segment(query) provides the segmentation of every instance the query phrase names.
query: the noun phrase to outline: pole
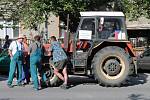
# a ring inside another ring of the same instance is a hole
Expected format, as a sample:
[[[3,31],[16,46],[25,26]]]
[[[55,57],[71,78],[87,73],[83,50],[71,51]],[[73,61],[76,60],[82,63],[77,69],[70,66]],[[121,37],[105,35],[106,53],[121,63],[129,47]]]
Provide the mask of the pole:
[[[46,18],[45,23],[45,39],[47,43],[48,35],[48,17],[46,13],[45,15],[45,20]]]
[[[64,40],[65,38],[64,43],[65,44],[64,47],[67,52],[69,40],[69,14],[67,14],[67,30],[66,28],[67,32],[66,31],[65,36]]]

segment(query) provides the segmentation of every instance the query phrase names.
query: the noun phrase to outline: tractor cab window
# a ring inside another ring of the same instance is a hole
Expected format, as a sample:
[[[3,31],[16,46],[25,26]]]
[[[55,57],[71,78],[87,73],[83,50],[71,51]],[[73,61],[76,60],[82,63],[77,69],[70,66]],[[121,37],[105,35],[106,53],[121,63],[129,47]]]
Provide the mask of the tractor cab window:
[[[78,33],[78,40],[76,46],[77,44],[77,50],[83,50],[84,52],[89,50],[90,48],[91,46],[92,48],[92,39],[95,35],[95,18],[84,18],[80,26]]]
[[[115,33],[119,34],[120,33],[125,33],[125,29],[124,31],[125,28],[124,28],[122,19],[116,18],[108,18],[100,17],[98,20],[98,38],[102,39],[115,38]]]
[[[92,35],[96,34],[95,33],[95,19],[93,18],[87,18],[83,20],[80,30],[87,30],[92,31]]]

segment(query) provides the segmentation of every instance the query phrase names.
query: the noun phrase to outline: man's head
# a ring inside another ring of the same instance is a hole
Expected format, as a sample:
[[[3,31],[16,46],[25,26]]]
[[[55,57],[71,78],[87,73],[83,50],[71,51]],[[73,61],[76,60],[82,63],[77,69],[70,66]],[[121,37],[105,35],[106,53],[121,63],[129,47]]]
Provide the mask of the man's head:
[[[23,41],[25,44],[27,42],[27,38],[26,35],[23,35],[24,38]]]
[[[40,35],[36,35],[35,37],[34,35],[34,40],[36,41],[40,41],[41,40],[41,36]]]
[[[56,37],[55,36],[51,36],[50,39],[52,41],[57,41]]]
[[[5,38],[5,40],[8,40],[9,39],[9,35],[6,35]]]
[[[20,34],[19,35],[17,39],[18,42],[23,42],[24,37],[22,36],[24,35]]]

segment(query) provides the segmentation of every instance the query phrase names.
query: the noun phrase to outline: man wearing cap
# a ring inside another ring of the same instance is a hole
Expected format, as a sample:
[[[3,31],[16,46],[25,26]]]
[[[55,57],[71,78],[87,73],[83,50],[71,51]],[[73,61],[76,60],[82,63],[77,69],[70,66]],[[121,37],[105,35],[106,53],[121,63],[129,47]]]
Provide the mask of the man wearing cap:
[[[41,81],[44,81],[47,85],[46,80],[47,82],[46,76],[42,70],[41,60],[42,60],[43,51],[43,47],[41,43],[40,44],[41,38],[42,37],[38,35],[37,34],[34,38],[35,41],[31,44],[30,43],[28,52],[30,55],[30,65],[31,77],[33,81],[34,89],[37,90],[41,89],[41,85],[38,78],[38,73],[39,72],[41,75]],[[38,71],[37,73],[37,68],[38,70]]]
[[[17,84],[18,86],[22,86],[21,82],[22,78],[22,71],[23,57],[23,52],[24,48],[22,44],[23,40],[23,36],[20,35],[17,39],[18,40],[13,41],[10,45],[8,49],[10,50],[8,50],[11,60],[10,64],[9,75],[7,85],[10,89],[11,88],[13,87],[12,83],[17,66],[18,68],[18,73]]]

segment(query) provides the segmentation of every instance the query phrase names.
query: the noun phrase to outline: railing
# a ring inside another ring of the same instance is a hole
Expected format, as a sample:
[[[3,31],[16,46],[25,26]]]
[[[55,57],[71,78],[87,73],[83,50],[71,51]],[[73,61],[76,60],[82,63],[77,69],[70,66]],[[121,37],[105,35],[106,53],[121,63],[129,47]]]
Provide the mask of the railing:
[[[148,42],[147,44],[147,39],[145,38],[130,38],[131,44],[132,42],[133,49],[136,55],[137,56],[144,52],[144,51],[148,46],[149,48]]]

